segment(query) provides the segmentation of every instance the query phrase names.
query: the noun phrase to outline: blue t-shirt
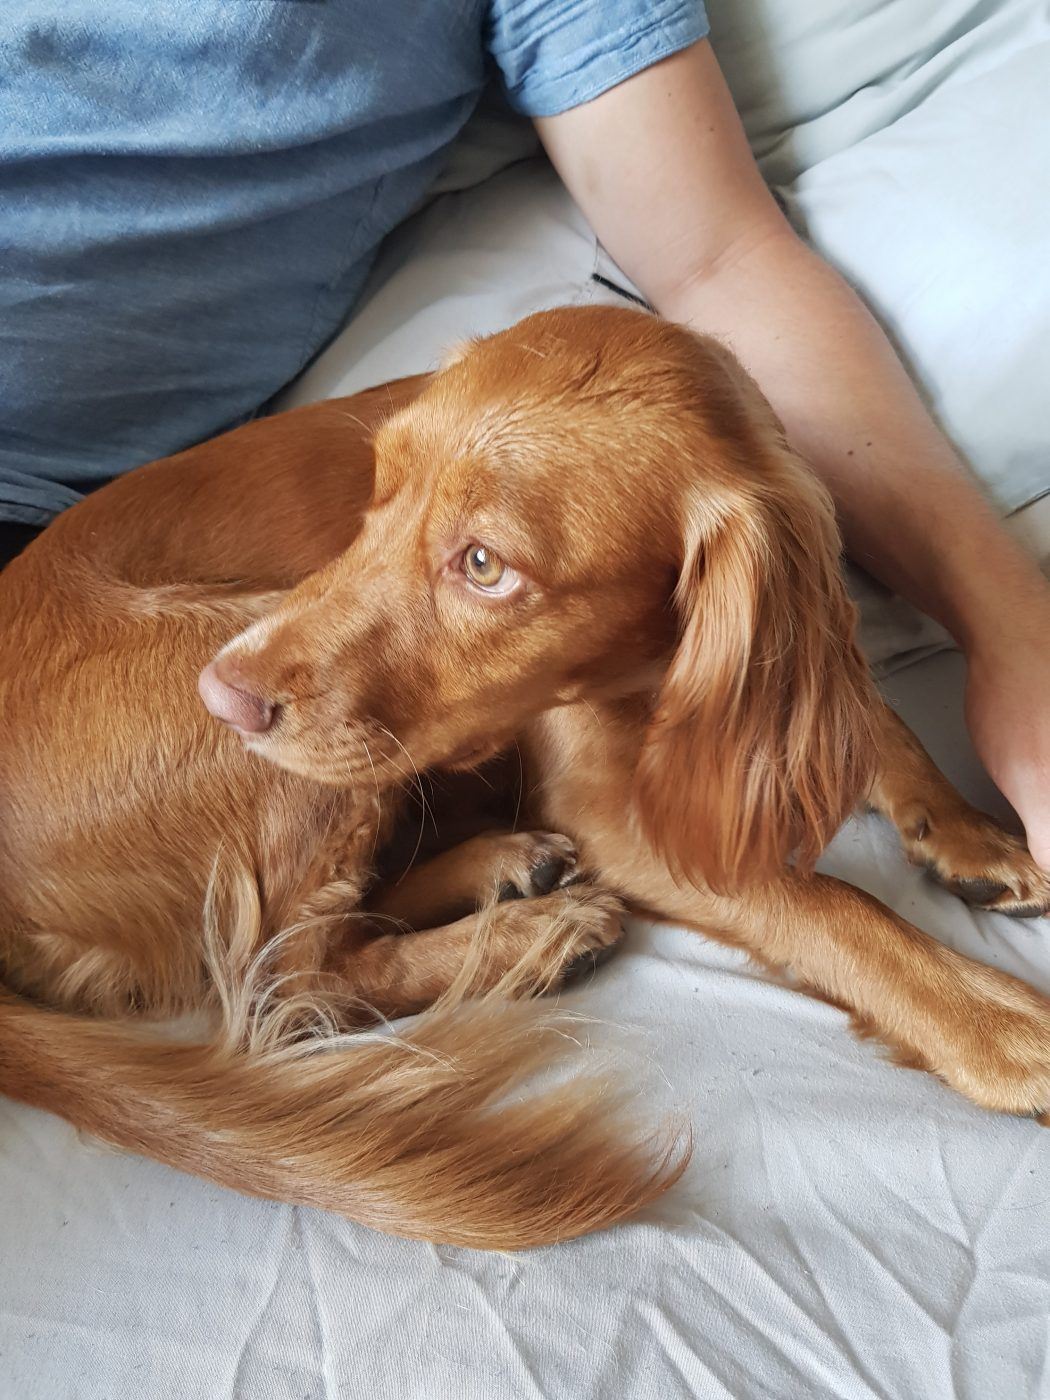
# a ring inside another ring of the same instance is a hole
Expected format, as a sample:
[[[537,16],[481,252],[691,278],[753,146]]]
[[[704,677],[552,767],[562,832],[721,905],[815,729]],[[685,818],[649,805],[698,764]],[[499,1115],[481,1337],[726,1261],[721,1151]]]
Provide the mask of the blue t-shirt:
[[[703,36],[707,26],[700,0],[20,0],[0,7],[0,519],[40,523],[110,476],[195,443],[248,417],[296,375],[348,317],[378,243],[419,201],[495,69],[513,106],[527,115],[550,115],[581,103]]]

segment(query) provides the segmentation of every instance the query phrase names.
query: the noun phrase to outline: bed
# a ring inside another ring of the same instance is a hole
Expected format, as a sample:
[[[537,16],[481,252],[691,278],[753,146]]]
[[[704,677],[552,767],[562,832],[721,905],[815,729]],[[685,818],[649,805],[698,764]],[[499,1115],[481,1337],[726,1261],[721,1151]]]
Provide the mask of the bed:
[[[90,1142],[53,1117],[0,1100],[0,1395],[16,1400],[326,1400],[377,1395],[403,1400],[667,1400],[803,1396],[1007,1400],[1050,1395],[1050,1135],[1030,1121],[984,1114],[927,1076],[890,1067],[875,1046],[854,1040],[840,1011],[769,982],[737,953],[674,928],[635,924],[624,953],[565,1001],[592,1018],[587,1037],[613,1046],[648,1112],[678,1111],[694,1125],[695,1155],[682,1183],[640,1219],[609,1233],[516,1256],[488,1255],[385,1238],[326,1214],[254,1201]],[[715,37],[764,168],[798,226],[863,289],[896,337],[935,409],[1031,549],[1050,558],[1050,457],[1044,400],[1050,377],[1046,80],[1050,58],[1050,16],[1044,3],[825,0],[804,7],[767,3],[711,4]],[[468,134],[436,195],[383,249],[359,315],[286,397],[288,404],[344,392],[431,365],[448,341],[495,329],[542,305],[619,299],[628,287],[521,129],[489,112]],[[865,644],[887,695],[970,798],[1008,817],[971,753],[961,718],[962,661],[938,630],[858,574]],[[891,830],[871,816],[849,822],[820,862],[959,949],[1050,989],[1050,924],[974,913],[903,862]]]

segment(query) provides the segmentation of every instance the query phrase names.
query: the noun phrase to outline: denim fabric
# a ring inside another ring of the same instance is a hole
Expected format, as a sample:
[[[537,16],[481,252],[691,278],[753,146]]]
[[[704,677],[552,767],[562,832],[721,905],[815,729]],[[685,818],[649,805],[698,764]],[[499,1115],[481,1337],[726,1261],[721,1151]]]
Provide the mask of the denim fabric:
[[[336,331],[354,305],[378,242],[423,196],[496,66],[513,106],[532,115],[570,108],[702,36],[707,24],[699,0],[216,0],[21,0],[0,10],[0,517],[39,524],[112,475],[195,443],[250,416],[298,373]]]

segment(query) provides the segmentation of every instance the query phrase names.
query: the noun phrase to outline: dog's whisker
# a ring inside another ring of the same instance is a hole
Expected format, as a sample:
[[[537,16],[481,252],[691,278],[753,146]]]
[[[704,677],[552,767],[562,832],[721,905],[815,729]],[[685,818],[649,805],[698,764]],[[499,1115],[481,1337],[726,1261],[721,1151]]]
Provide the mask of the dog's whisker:
[[[363,420],[344,408],[342,411],[342,416],[353,422],[363,430],[369,437],[373,431],[372,427]]]
[[[524,797],[524,775],[525,771],[524,760],[519,743],[516,739],[514,747],[518,762],[518,777],[516,803],[511,829],[517,831]]]
[[[490,791],[496,791],[493,782],[487,777],[479,766],[471,769],[472,776],[485,787]]]
[[[375,787],[377,810],[377,819],[381,806],[381,793],[377,774],[370,750],[366,739],[362,735],[361,743],[370,766]],[[374,863],[379,838],[380,823],[378,819],[376,820],[371,852],[371,859]]]
[[[412,855],[405,869],[394,883],[400,883],[412,868],[421,847],[428,809],[428,805],[421,777],[417,765],[405,746],[392,731],[382,724],[376,726],[391,739],[405,755],[412,768],[419,793],[422,809],[420,827]]]

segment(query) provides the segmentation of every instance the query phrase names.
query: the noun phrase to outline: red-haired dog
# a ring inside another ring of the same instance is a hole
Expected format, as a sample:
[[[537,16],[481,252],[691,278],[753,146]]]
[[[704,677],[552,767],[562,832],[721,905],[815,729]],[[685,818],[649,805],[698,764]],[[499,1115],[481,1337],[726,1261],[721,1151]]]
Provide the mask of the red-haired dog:
[[[116,1143],[248,1192],[331,1208],[384,1230],[473,1245],[507,1248],[563,1238],[625,1217],[673,1180],[685,1150],[642,1137],[625,1145],[609,1105],[583,1080],[506,1102],[506,1092],[565,1045],[540,1002],[504,995],[558,985],[564,971],[619,939],[622,903],[729,941],[849,1011],[856,1025],[987,1108],[1025,1114],[1050,1104],[1050,1003],[1021,982],[945,948],[855,888],[811,872],[814,859],[856,804],[866,802],[897,825],[909,857],[980,906],[1026,915],[1050,906],[1050,884],[1020,843],[962,801],[877,697],[855,645],[831,504],[748,377],[721,346],[636,311],[578,308],[544,313],[464,350],[438,373],[262,421],[120,479],[61,517],[0,576],[0,1088]],[[389,840],[415,770],[467,770],[516,743],[525,760],[529,832],[479,835],[418,865],[399,883],[373,889],[376,851]],[[129,1018],[211,1006],[223,1012],[214,1037],[192,1045],[153,1035]],[[405,1036],[346,1034],[368,1009],[382,1018],[424,1012]],[[493,903],[497,886],[530,897]]]

